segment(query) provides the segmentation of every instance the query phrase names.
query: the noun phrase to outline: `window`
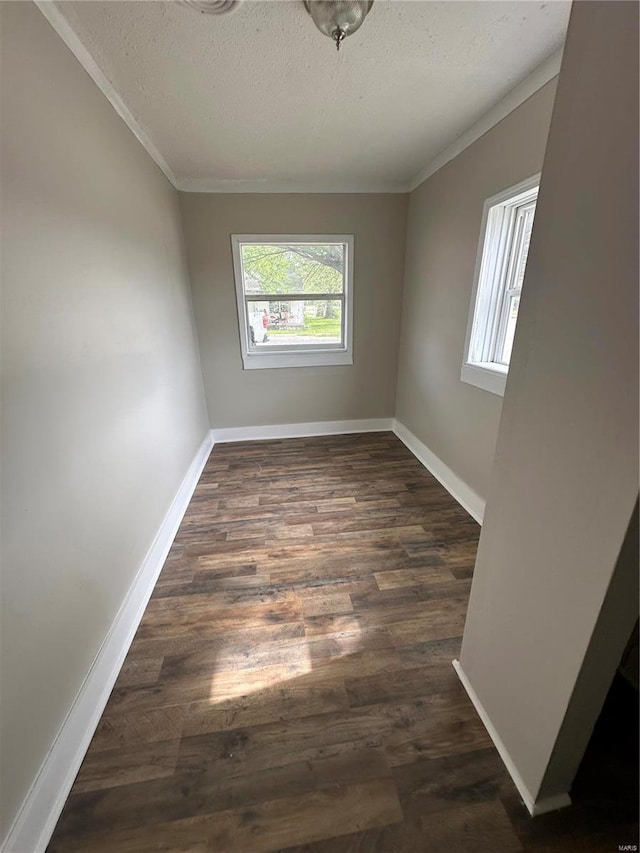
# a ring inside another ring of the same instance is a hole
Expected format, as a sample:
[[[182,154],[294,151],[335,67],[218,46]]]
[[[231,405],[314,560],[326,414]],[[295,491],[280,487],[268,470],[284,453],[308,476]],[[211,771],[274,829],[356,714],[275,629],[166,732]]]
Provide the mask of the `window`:
[[[242,356],[244,369],[352,364],[353,292],[353,236],[332,235],[231,235]]]
[[[461,380],[497,394],[503,394],[513,345],[519,306],[535,212],[540,176],[537,175],[487,200],[484,205],[481,232],[461,376]]]

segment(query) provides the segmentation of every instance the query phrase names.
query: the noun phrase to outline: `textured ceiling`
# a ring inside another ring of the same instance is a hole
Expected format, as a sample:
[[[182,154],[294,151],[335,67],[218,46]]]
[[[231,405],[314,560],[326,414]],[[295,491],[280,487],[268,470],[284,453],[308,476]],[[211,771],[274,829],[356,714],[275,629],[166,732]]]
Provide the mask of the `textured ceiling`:
[[[192,188],[293,187],[406,187],[414,176],[563,44],[571,3],[500,0],[496,2],[424,2],[420,0],[377,0],[361,29],[344,43],[340,52],[317,30],[299,0],[246,0],[232,13],[221,16],[203,15],[177,2],[66,0],[55,5],[177,178],[178,185]]]

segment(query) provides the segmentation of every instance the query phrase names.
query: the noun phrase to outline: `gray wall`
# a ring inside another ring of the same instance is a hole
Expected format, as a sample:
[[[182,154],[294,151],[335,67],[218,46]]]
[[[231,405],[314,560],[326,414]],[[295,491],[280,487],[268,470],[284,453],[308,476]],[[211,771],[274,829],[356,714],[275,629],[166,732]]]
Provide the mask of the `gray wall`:
[[[2,834],[6,833],[90,666],[160,524],[208,428],[192,320],[177,194],[32,3],[0,3],[2,30],[2,652],[1,806]]]
[[[394,409],[401,294],[403,272],[407,199],[405,195],[361,195],[187,194],[180,194],[195,312],[210,419],[213,428],[365,418],[393,417]],[[242,371],[230,238],[231,233],[323,233],[354,234],[354,364],[350,366]]]
[[[633,584],[622,594],[617,581],[612,589],[617,601],[632,602],[609,615],[619,623],[615,632],[594,631],[607,596],[638,493],[638,5],[631,2],[582,2],[573,6],[551,127],[514,348],[496,450],[496,456],[475,571],[461,655],[464,670],[532,795],[555,795],[564,791],[577,765],[576,755],[554,758],[555,777],[546,772],[554,748],[572,750],[576,744],[557,740],[592,637],[607,644],[598,650],[599,663],[588,676],[603,678],[602,657],[609,654],[609,680],[638,614]],[[595,683],[587,712],[594,722],[604,690]]]
[[[639,521],[637,502],[626,535],[590,641],[541,786],[540,797],[550,796],[569,789],[587,747],[596,718],[599,713],[630,638],[630,625],[637,624],[639,591]],[[634,674],[637,679],[637,667]]]
[[[397,388],[396,418],[485,500],[487,495],[503,398],[460,381],[460,373],[484,200],[541,170],[556,86],[554,79],[410,194],[404,291]]]

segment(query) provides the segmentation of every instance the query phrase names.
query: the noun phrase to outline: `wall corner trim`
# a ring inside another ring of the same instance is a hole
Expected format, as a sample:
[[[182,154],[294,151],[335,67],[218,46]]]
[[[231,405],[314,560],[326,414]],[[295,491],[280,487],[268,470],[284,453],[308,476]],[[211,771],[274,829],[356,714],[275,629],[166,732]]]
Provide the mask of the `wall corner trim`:
[[[409,182],[409,191],[413,192],[423,182],[490,130],[545,85],[560,73],[563,50],[562,47],[545,60],[492,107],[474,124],[463,132],[458,138],[435,157]]]
[[[311,422],[304,423],[267,425],[241,427],[213,428],[213,436],[216,444],[220,443],[294,438],[303,437],[384,431],[393,431],[393,418],[372,418],[368,419],[333,421]]]
[[[423,465],[444,487],[449,493],[478,523],[482,526],[485,507],[485,500],[457,475],[404,425],[396,419],[394,423],[393,430],[396,435]]]
[[[195,178],[178,178],[176,185],[178,191],[188,193],[204,193],[299,194],[408,194],[409,188],[407,181],[394,181],[374,180],[368,181],[358,180],[347,183],[318,182],[308,181],[292,181],[272,179],[220,179],[203,177]]]
[[[34,0],[36,6],[71,52],[82,66],[111,105],[174,187],[177,187],[177,180],[168,164],[147,133],[137,120],[70,25],[65,16],[52,0]]]
[[[161,570],[214,443],[213,434],[209,431],[198,450],[162,522],[150,547],[45,759],[1,848],[1,853],[24,851],[31,853],[44,853],[104,709]]]
[[[456,659],[451,663],[497,750],[529,813],[534,817],[569,806],[571,802],[569,794],[565,793],[540,799],[536,801],[524,782],[514,762],[506,748],[480,700],[463,670],[460,662]]]

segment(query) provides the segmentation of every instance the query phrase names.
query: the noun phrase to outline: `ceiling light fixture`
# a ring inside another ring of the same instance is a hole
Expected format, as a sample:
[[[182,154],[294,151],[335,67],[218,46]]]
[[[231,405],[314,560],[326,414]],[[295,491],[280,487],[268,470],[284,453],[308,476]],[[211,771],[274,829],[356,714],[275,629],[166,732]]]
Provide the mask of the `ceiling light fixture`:
[[[182,4],[205,14],[211,14],[218,15],[233,11],[239,4],[242,0],[181,0]]]
[[[320,31],[334,40],[339,51],[342,40],[354,33],[363,23],[373,4],[373,0],[303,0],[305,8]]]

